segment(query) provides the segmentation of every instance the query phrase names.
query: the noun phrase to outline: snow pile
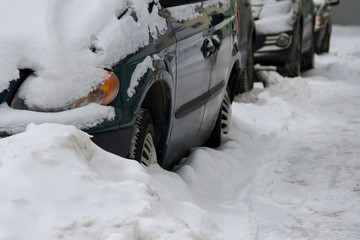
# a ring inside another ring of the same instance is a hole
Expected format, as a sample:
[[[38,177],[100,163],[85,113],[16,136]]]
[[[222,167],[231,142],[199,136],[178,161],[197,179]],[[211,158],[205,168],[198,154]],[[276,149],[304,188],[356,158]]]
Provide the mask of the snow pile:
[[[104,80],[105,72],[103,68],[110,67],[129,54],[148,44],[151,37],[155,38],[166,29],[166,20],[158,15],[160,6],[156,0],[154,4],[149,4],[153,0],[107,0],[103,1],[97,0],[75,0],[71,1],[41,0],[30,1],[20,0],[9,1],[1,0],[0,5],[0,92],[8,88],[9,82],[19,77],[18,69],[30,68],[36,73],[26,81],[26,85],[19,94],[29,106],[33,106],[49,108],[61,108],[78,99],[85,96]]]
[[[88,135],[72,127],[49,124],[28,126],[27,132],[0,140],[0,239],[120,239],[223,239],[227,240],[278,239],[341,239],[358,240],[360,235],[360,150],[360,93],[360,27],[334,27],[331,53],[316,57],[315,69],[304,73],[304,77],[284,78],[274,72],[263,72],[262,76],[268,78],[270,87],[265,89],[257,84],[251,92],[236,98],[233,104],[233,127],[218,149],[196,148],[171,172],[165,171],[157,165],[145,169],[135,162],[123,159],[103,151],[90,142]]]
[[[293,28],[294,15],[293,14],[293,3],[290,1],[281,1],[277,2],[277,1],[268,0],[266,1],[260,1],[263,5],[262,9],[259,15],[259,20],[256,20],[256,31],[263,34],[270,34],[270,33],[274,34],[292,30]]]
[[[103,151],[91,142],[88,135],[70,126],[50,124],[37,125],[31,124],[26,132],[4,139],[0,139],[0,190],[1,194],[0,203],[0,239],[122,239],[126,240],[137,239],[215,239],[213,234],[215,230],[205,211],[188,202],[182,202],[175,199],[146,173],[145,169],[136,162],[124,159]],[[185,214],[190,212],[191,216]]]

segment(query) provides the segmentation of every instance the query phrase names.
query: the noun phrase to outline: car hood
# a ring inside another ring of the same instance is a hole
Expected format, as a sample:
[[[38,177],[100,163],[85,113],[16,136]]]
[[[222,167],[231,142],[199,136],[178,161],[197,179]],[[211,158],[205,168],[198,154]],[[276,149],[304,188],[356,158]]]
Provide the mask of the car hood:
[[[252,2],[252,7],[253,15],[255,20],[257,31],[258,33],[267,34],[272,34],[279,33],[292,30],[294,19],[294,12],[293,3],[290,1],[262,0],[264,1],[259,0]]]
[[[157,38],[159,32],[164,32],[167,26],[165,19],[159,16],[160,5],[154,4],[150,12],[148,4],[154,0],[108,0],[104,1],[94,0],[75,0],[69,1],[47,0],[14,0],[10,1],[0,0],[0,93],[9,88],[9,82],[19,77],[19,69],[32,69],[34,73],[31,78],[31,83],[27,84],[26,89],[23,93],[25,101],[31,105],[35,105],[41,108],[61,108],[69,102],[85,96],[104,80],[105,73],[103,69],[111,67],[123,58],[149,43],[151,37]]]

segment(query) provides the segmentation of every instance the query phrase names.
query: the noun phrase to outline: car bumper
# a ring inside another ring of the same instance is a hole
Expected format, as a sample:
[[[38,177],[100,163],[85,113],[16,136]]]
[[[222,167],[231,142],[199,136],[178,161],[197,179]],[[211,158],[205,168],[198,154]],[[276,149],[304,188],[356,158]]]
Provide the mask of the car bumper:
[[[133,133],[133,127],[130,125],[121,127],[115,115],[115,111],[113,107],[92,104],[82,107],[66,111],[53,113],[45,112],[38,112],[14,109],[8,106],[6,102],[0,105],[0,116],[2,116],[0,120],[0,138],[5,137],[25,131],[28,124],[33,123],[37,124],[48,123],[55,123],[67,125],[73,125],[93,136],[92,139],[94,143],[106,150],[124,157],[127,157],[130,147],[131,138]]]
[[[92,141],[97,145],[103,149],[117,155],[124,157],[128,157],[128,154],[130,149],[132,136],[133,136],[134,128],[133,126],[130,126],[126,127],[104,131],[93,133],[89,132],[92,136]]]
[[[295,52],[294,49],[293,36],[293,32],[288,32],[275,35],[264,35],[256,36],[256,51],[254,54],[256,64],[267,65],[283,66],[289,61],[291,60]],[[289,40],[288,44],[281,45],[280,47],[278,43],[279,38],[284,35],[288,35]]]

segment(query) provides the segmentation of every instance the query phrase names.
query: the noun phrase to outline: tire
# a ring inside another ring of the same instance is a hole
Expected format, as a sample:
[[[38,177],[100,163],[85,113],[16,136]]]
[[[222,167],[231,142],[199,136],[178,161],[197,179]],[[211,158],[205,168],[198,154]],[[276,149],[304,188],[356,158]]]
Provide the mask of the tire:
[[[304,71],[309,70],[314,68],[315,62],[315,55],[314,42],[312,39],[311,43],[310,50],[304,54],[301,60],[301,71]],[[313,39],[313,38],[314,37],[310,38]]]
[[[320,53],[328,53],[330,49],[330,40],[332,27],[331,26],[331,22],[329,22],[326,28],[326,32],[322,41],[320,49]]]
[[[224,134],[228,134],[229,130],[230,132],[232,121],[232,104],[227,90],[226,92],[223,101],[221,109],[221,132]]]
[[[135,126],[134,127],[134,133],[131,142],[131,147],[129,153],[129,158],[133,159],[147,166],[157,163],[157,156],[155,142],[155,132],[153,122],[150,113],[145,109],[141,108],[138,113],[138,117],[137,117]]]
[[[303,55],[301,58],[301,71],[304,71],[309,70],[314,68],[315,64],[315,55],[314,32],[315,20],[313,20],[312,30],[311,35],[310,41],[311,41],[310,49],[305,53]]]
[[[289,77],[295,77],[300,76],[301,68],[301,45],[302,43],[301,38],[302,40],[301,33],[301,28],[299,27],[296,34],[294,38],[295,50],[294,49],[295,52],[291,60],[283,66],[282,67],[278,67],[278,71],[282,76]]]
[[[254,88],[253,87],[255,78],[254,61],[254,54],[253,56],[254,50],[254,46],[253,41],[251,41],[248,52],[247,59],[246,68],[242,73],[239,80],[239,86],[238,84],[237,94],[241,94],[249,91]]]
[[[226,91],[226,92],[223,99],[222,105],[217,116],[217,119],[213,130],[205,145],[206,146],[212,148],[216,148],[220,146],[221,142],[221,133],[227,134],[230,129],[231,125],[232,118],[231,103],[228,91]]]

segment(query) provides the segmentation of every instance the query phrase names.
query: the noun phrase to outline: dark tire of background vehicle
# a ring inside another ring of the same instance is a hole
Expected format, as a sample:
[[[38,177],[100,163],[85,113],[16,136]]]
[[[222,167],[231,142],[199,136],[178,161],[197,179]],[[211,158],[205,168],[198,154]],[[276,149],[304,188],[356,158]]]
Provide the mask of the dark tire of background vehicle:
[[[250,44],[247,57],[247,61],[246,68],[242,73],[239,79],[239,82],[236,94],[241,94],[249,91],[252,89],[253,89],[255,75],[254,64],[254,54],[253,56],[254,50],[254,44],[252,40],[249,44]]]
[[[132,139],[132,144],[135,144],[134,145],[130,151],[129,156],[129,158],[133,159],[147,166],[150,165],[150,159],[146,162],[141,160],[143,154],[147,155],[145,150],[144,147],[144,142],[146,141],[146,137],[150,132],[153,142],[154,143],[155,143],[155,132],[153,123],[152,118],[149,112],[145,109],[141,108],[138,113],[138,115],[135,126],[134,125],[135,130],[134,135]],[[153,144],[151,147],[150,151],[154,149],[156,153],[155,145]]]
[[[329,20],[329,21],[326,28],[326,32],[322,41],[320,48],[320,53],[326,53],[324,52],[328,53],[330,49],[330,40],[332,28],[331,25],[331,20]]]
[[[301,71],[304,71],[309,70],[314,68],[315,62],[315,55],[314,38],[314,23],[313,26],[311,40],[311,45],[309,51],[304,54],[303,55],[301,58]]]
[[[300,27],[298,27],[297,30],[297,32],[294,38],[294,41],[296,45],[295,50],[295,52],[293,58],[287,63],[283,66],[282,67],[278,67],[277,70],[282,76],[289,77],[295,77],[300,76],[301,68],[301,38],[302,40],[301,33],[302,31]]]
[[[205,146],[212,148],[216,148],[220,146],[221,142],[221,133],[225,133],[226,134],[228,132],[224,132],[223,129],[222,122],[223,124],[224,111],[227,111],[228,108],[231,107],[231,103],[228,91],[226,91],[226,92],[223,99],[221,107],[217,116],[217,119],[213,130],[210,136],[205,144]]]

